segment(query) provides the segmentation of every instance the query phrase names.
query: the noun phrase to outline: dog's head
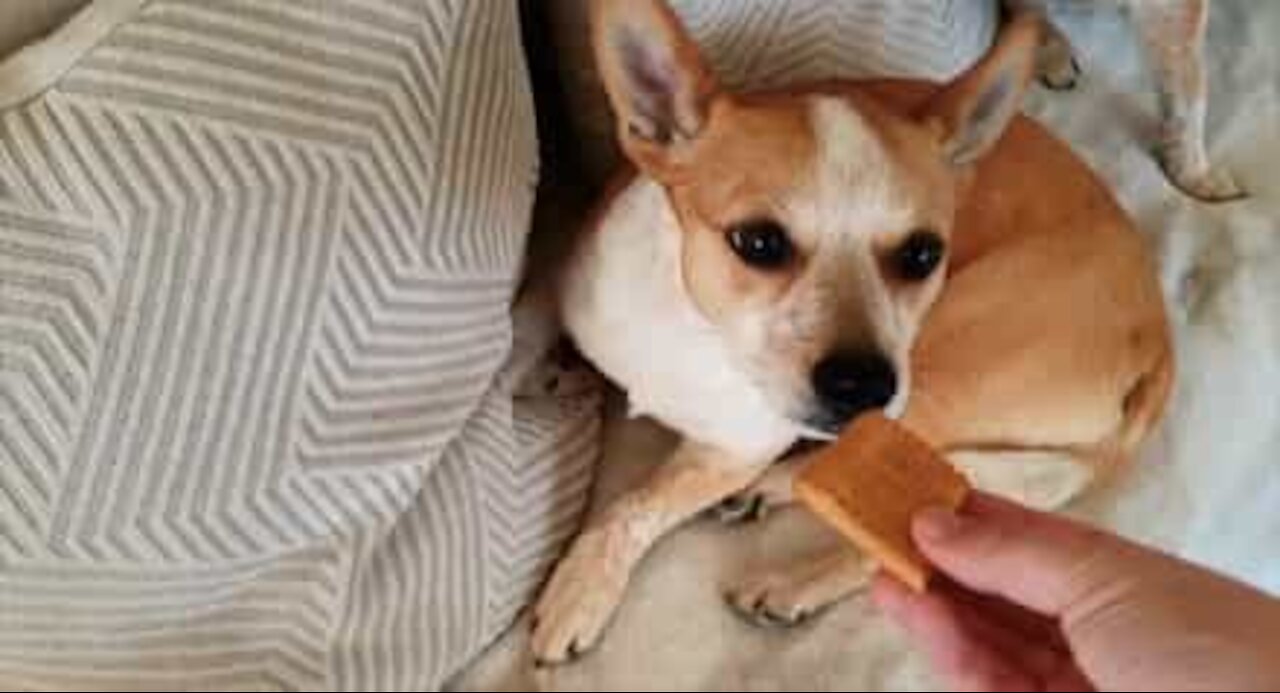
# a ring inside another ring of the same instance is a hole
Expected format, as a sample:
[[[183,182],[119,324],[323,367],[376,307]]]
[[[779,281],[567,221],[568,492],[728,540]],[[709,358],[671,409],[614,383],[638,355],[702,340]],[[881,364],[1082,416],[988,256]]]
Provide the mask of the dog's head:
[[[943,284],[959,185],[963,171],[997,141],[1014,114],[1033,67],[1038,24],[1030,17],[1015,19],[983,61],[939,91],[915,114],[901,114],[853,88],[813,88],[763,94],[733,94],[721,89],[699,51],[670,9],[661,0],[600,0],[594,5],[593,36],[599,68],[617,117],[622,148],[641,171],[664,187],[681,226],[682,279],[694,303],[722,334],[738,364],[782,412],[815,435],[832,435],[857,414],[876,407],[900,415],[909,393],[909,357],[919,327]]]

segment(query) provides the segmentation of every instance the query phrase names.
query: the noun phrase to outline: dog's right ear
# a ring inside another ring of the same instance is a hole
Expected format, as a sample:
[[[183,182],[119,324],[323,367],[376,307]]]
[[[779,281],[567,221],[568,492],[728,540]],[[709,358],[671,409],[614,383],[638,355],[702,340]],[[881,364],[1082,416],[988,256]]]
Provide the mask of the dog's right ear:
[[[927,102],[918,118],[938,135],[946,157],[953,165],[964,166],[974,162],[994,146],[1017,113],[1022,96],[1033,75],[1040,43],[1043,19],[1037,14],[1027,12],[1017,14],[1003,27],[992,49],[975,65],[944,87]]]
[[[706,125],[710,105],[718,87],[697,46],[668,5],[661,0],[594,0],[592,7],[592,33],[597,64],[618,121],[620,143],[630,158],[644,170],[654,175],[680,155],[680,151],[698,137]]]

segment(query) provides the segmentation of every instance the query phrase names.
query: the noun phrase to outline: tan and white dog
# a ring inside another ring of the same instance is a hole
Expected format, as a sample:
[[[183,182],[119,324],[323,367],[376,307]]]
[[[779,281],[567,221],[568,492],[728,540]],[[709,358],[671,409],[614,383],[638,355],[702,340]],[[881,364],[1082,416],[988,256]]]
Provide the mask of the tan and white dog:
[[[1225,202],[1247,197],[1246,193],[1224,169],[1212,165],[1206,151],[1206,116],[1208,92],[1208,79],[1205,65],[1204,46],[1209,14],[1209,0],[1114,0],[1126,10],[1135,25],[1141,43],[1155,74],[1160,107],[1160,130],[1154,151],[1169,180],[1186,194],[1207,202]],[[1065,35],[1051,23],[1046,25],[1039,67],[1041,81],[1050,88],[1060,90],[1073,88],[1081,71],[1073,47]],[[1004,6],[1015,11],[1031,10],[1047,14],[1051,0],[1003,0]]]
[[[787,502],[793,461],[773,464],[800,439],[832,437],[864,410],[884,409],[942,448],[983,487],[1043,506],[1060,505],[1130,454],[1158,419],[1170,388],[1173,364],[1162,298],[1144,241],[1101,183],[1066,147],[1016,112],[1034,71],[1040,23],[1026,14],[1015,18],[983,61],[945,87],[902,81],[831,83],[740,95],[722,90],[677,18],[661,0],[599,0],[594,6],[594,42],[606,88],[617,113],[622,146],[635,167],[611,190],[567,265],[560,292],[562,318],[581,352],[627,393],[634,409],[656,418],[684,437],[669,461],[589,522],[554,573],[535,608],[532,648],[540,663],[565,662],[595,644],[622,597],[632,571],[658,538],[693,516],[739,492],[761,493],[767,502]],[[842,547],[812,562],[746,580],[729,592],[733,605],[764,621],[791,623],[853,592],[867,576],[862,559]]]

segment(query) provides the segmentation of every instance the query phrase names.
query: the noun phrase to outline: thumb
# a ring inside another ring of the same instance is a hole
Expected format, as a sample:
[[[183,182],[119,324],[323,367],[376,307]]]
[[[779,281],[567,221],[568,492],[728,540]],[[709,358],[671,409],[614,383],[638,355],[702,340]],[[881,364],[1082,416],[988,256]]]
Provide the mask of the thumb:
[[[975,494],[960,512],[938,509],[924,510],[913,519],[913,535],[921,551],[943,572],[958,583],[974,591],[995,595],[1047,616],[1063,616],[1085,600],[1127,582],[1123,559],[1126,543],[1120,539],[1052,515],[1037,512],[982,494]]]

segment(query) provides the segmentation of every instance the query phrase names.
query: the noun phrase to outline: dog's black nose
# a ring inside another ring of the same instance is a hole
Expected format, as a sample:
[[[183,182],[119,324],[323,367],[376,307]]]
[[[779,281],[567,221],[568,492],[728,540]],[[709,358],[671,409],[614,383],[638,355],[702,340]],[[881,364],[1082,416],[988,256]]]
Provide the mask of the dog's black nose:
[[[894,365],[884,356],[878,353],[835,353],[819,362],[812,373],[812,384],[823,405],[839,418],[846,421],[865,411],[886,406],[896,395],[898,383]]]

